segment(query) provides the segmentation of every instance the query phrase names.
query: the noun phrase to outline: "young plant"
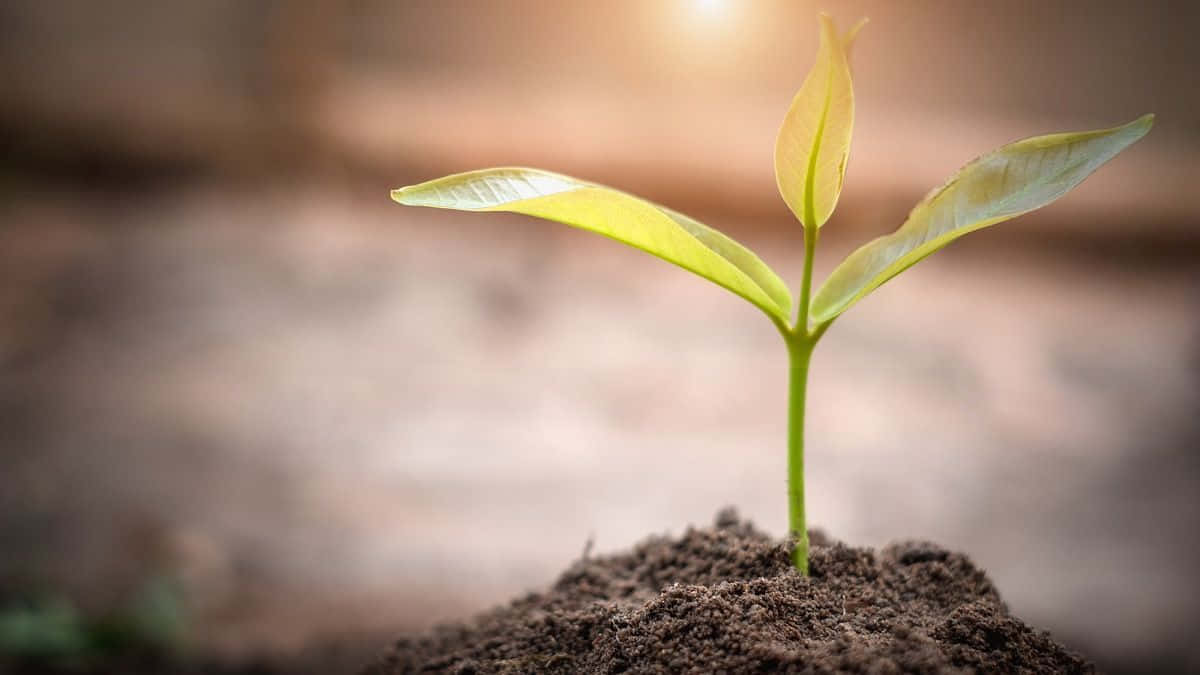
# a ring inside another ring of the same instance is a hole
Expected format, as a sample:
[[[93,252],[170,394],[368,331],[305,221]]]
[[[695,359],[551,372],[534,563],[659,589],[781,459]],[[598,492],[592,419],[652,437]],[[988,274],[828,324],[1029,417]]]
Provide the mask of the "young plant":
[[[1149,114],[1121,126],[1099,130],[1038,136],[1008,144],[967,164],[917,204],[897,231],[863,245],[839,264],[816,292],[812,293],[812,268],[820,230],[833,213],[842,187],[854,118],[854,99],[847,53],[863,21],[841,36],[828,16],[821,15],[817,60],[790,106],[775,144],[775,171],[779,192],[804,229],[803,275],[794,320],[792,297],[786,284],[747,247],[683,214],[612,188],[545,171],[526,168],[494,168],[461,173],[392,191],[392,198],[401,204],[472,211],[507,211],[539,217],[601,234],[671,262],[732,291],[762,310],[782,334],[789,357],[788,456],[789,525],[795,541],[793,564],[804,575],[809,571],[804,491],[804,419],[808,368],[815,346],[836,318],[873,290],[962,235],[1046,206],[1076,186],[1095,170],[1150,131],[1154,117]]]

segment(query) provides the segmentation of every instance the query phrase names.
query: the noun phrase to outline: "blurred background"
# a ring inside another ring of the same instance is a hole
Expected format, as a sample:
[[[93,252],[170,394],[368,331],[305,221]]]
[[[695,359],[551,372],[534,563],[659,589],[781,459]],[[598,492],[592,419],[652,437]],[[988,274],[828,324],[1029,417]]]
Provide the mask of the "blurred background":
[[[774,134],[816,51],[816,10],[828,9],[843,26],[871,17],[853,52],[859,112],[845,190],[817,257],[818,279],[865,239],[893,230],[920,196],[974,156],[1025,135],[1111,126],[1156,111],[1154,132],[1046,211],[971,236],[887,285],[838,321],[817,351],[810,390],[809,511],[816,526],[855,546],[921,537],[967,553],[993,577],[1014,612],[1115,672],[1199,670],[1200,563],[1200,159],[1198,3],[729,0],[232,2],[8,0],[0,8],[0,469],[0,646],[26,650],[32,625],[84,625],[83,617],[116,617],[151,641],[239,659],[338,647],[350,669],[402,633],[461,617],[548,583],[586,547],[613,553],[646,536],[706,524],[726,504],[777,537],[785,534],[785,350],[773,327],[749,304],[685,272],[596,236],[527,218],[399,208],[387,189],[456,171],[495,165],[535,165],[624,188],[701,218],[747,244],[795,285],[800,280],[802,234],[774,190]]]

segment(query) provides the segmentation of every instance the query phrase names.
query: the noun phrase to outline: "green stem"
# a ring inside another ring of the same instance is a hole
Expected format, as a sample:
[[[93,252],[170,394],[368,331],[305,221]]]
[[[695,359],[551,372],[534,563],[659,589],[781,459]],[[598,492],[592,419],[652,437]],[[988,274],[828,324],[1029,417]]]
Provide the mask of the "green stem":
[[[805,258],[798,313],[795,323],[791,326],[778,325],[787,345],[789,360],[788,449],[789,531],[795,542],[793,564],[801,574],[808,575],[808,553],[809,545],[805,509],[804,464],[804,429],[808,373],[812,355],[817,342],[828,327],[828,323],[822,324],[810,332],[809,327],[812,275],[817,241],[817,227],[806,227],[805,232]]]
[[[794,336],[787,340],[789,357],[788,455],[789,530],[794,539],[793,564],[802,575],[808,575],[808,552],[809,544],[806,523],[804,473],[804,431],[806,394],[809,366],[815,343],[803,336],[799,340]]]

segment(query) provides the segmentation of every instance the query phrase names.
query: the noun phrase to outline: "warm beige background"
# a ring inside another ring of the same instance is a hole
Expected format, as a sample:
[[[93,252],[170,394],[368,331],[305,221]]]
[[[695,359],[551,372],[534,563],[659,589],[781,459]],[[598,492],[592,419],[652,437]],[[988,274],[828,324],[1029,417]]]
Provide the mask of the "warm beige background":
[[[291,647],[317,634],[388,635],[450,619],[547,583],[593,537],[597,551],[617,550],[652,532],[679,531],[730,503],[773,534],[784,532],[784,352],[770,324],[733,296],[653,259],[588,235],[524,219],[404,210],[386,201],[387,187],[490,164],[533,164],[610,183],[684,209],[746,241],[794,282],[799,276],[799,235],[774,191],[770,157],[776,126],[810,62],[816,35],[813,3],[669,0],[592,3],[504,2],[49,3],[7,2],[0,19],[0,353],[0,585],[38,580],[103,605],[154,573],[178,575],[189,589],[201,639],[230,648]],[[1197,320],[1200,207],[1200,91],[1194,85],[1200,12],[1188,3],[959,3],[841,2],[831,10],[843,24],[870,15],[854,54],[860,115],[846,189],[817,264],[821,274],[860,241],[893,228],[922,194],[971,157],[1022,135],[1111,125],[1154,110],[1159,122],[1149,137],[1050,210],[974,236],[916,268],[840,319],[816,354],[810,413],[810,509],[815,523],[852,544],[921,536],[969,553],[990,572],[1016,612],[1094,656],[1107,671],[1194,668],[1200,484]]]

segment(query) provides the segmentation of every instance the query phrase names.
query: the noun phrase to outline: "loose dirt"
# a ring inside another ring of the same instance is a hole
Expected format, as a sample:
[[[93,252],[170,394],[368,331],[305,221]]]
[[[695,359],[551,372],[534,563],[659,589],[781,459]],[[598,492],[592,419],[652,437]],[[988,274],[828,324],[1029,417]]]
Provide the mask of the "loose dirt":
[[[877,551],[846,546],[817,533],[812,534],[811,576],[805,579],[790,567],[788,542],[773,540],[726,509],[711,528],[687,530],[680,538],[653,536],[624,554],[580,558],[546,591],[527,595],[458,625],[440,627],[426,635],[403,638],[363,675],[390,675],[421,672],[480,673],[632,673],[725,672],[862,673],[1094,673],[1090,663],[1011,615],[987,576],[966,557],[925,542],[901,542]]]

